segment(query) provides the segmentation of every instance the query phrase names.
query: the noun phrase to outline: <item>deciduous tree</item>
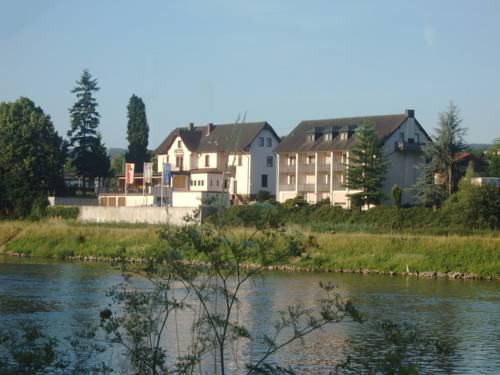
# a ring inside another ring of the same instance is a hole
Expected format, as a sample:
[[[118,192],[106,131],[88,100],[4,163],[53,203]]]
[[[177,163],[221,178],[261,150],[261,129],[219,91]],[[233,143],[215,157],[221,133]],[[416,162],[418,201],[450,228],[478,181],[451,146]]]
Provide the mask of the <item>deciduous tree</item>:
[[[21,98],[11,103],[0,103],[0,206],[4,213],[13,213],[19,216],[24,216],[30,213],[34,205],[39,205],[42,210],[46,206],[48,193],[63,185],[62,175],[64,160],[64,149],[62,140],[57,133],[49,116],[44,113],[42,109],[26,98]]]

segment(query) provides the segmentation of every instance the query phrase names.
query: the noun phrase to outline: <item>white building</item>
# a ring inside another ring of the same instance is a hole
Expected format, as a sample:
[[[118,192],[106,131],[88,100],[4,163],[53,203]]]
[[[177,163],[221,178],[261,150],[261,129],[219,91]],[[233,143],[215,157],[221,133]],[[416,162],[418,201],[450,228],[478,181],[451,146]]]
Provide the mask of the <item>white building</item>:
[[[389,197],[392,186],[396,184],[404,189],[403,204],[412,203],[414,194],[408,188],[413,187],[417,180],[419,171],[417,165],[423,162],[422,145],[431,141],[424,129],[416,119],[413,110],[408,110],[403,114],[330,119],[322,120],[303,121],[274,149],[277,156],[276,185],[276,199],[281,202],[301,195],[308,201],[313,203],[329,198],[331,203],[346,207],[350,207],[349,194],[356,193],[345,188],[345,168],[349,161],[349,153],[356,139],[356,129],[365,121],[372,123],[384,147],[389,163],[389,167],[384,186],[384,193]]]
[[[233,201],[239,201],[253,196],[262,190],[275,195],[276,180],[275,157],[272,151],[281,140],[271,126],[266,122],[253,123],[195,126],[191,123],[188,127],[174,129],[156,150],[158,162],[158,172],[160,172],[164,163],[170,163],[172,171],[172,188],[176,191],[206,191],[211,192],[228,191]]]

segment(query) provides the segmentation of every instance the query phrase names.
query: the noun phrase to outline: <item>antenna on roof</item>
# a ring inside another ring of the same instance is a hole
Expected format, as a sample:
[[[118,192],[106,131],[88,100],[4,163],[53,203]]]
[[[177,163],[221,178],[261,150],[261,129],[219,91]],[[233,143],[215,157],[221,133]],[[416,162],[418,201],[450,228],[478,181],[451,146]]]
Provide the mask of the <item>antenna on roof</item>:
[[[237,119],[236,119],[235,123],[236,125],[239,121],[241,116],[241,113],[238,113]]]
[[[245,123],[247,114],[248,111],[246,109],[245,111],[242,123]]]

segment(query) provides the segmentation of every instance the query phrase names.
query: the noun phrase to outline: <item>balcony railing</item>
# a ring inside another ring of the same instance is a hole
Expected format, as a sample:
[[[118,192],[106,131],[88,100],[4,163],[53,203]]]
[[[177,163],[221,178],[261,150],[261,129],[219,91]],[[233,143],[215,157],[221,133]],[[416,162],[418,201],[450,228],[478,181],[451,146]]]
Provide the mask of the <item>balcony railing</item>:
[[[328,191],[330,191],[330,184],[328,183],[319,183],[317,187],[317,191],[323,192]]]
[[[299,172],[315,172],[315,164],[313,163],[309,164],[303,164],[299,165]]]
[[[279,167],[279,171],[282,172],[295,172],[296,170],[296,166],[294,165],[281,165],[280,163]]]
[[[344,171],[345,169],[345,165],[341,162],[337,162],[339,163],[334,163],[333,167],[333,171],[339,172],[337,171]]]
[[[423,144],[416,143],[403,141],[396,141],[395,144],[395,151],[402,152],[420,152]]]
[[[318,164],[318,171],[323,172],[325,172],[330,171],[331,165],[328,163],[322,163]]]
[[[280,191],[295,191],[296,187],[296,185],[294,184],[280,184],[279,189],[280,187]]]
[[[315,184],[299,184],[298,189],[299,191],[304,192],[314,192],[315,190]]]

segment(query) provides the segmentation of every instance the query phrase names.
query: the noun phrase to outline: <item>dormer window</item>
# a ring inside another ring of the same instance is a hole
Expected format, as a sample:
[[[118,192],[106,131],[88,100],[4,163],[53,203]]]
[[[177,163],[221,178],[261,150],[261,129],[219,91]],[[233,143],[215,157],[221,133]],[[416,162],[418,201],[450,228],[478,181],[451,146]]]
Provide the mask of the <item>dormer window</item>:
[[[347,140],[348,138],[348,132],[346,131],[344,131],[340,133],[340,139],[343,140]]]
[[[325,140],[328,141],[332,140],[332,133],[326,133],[325,136]]]
[[[307,139],[308,142],[314,142],[314,134],[308,134],[306,139]]]

